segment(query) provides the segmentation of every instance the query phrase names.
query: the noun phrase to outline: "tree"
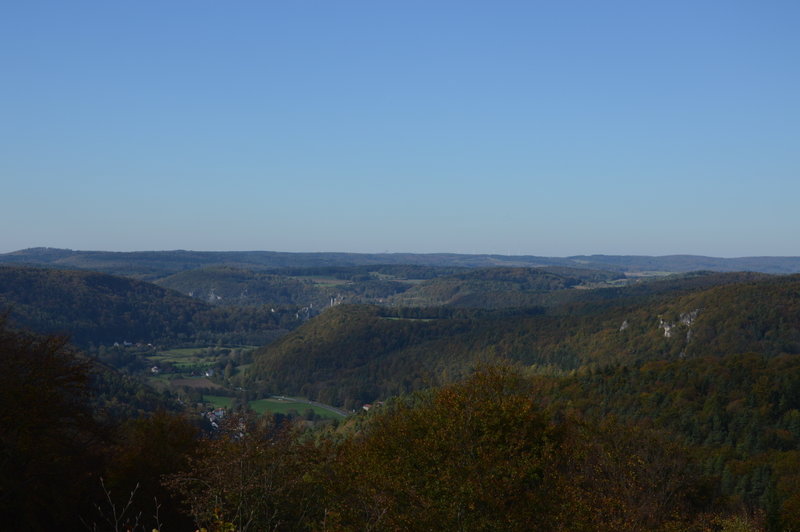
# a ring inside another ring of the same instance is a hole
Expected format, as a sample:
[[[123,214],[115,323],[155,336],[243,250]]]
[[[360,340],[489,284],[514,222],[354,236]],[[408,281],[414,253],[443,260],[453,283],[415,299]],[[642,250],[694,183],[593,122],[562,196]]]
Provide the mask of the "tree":
[[[296,530],[309,528],[309,523],[321,521],[322,484],[317,477],[323,460],[322,450],[311,443],[299,441],[297,428],[288,423],[277,424],[273,417],[247,418],[233,414],[225,417],[219,437],[201,441],[195,457],[191,459],[188,471],[170,475],[166,484],[174,493],[184,499],[197,526],[215,530],[259,531],[264,530]]]
[[[142,521],[148,522],[155,507],[159,508],[158,523],[167,529],[176,530],[189,529],[193,522],[180,510],[178,502],[162,484],[162,476],[188,470],[189,460],[198,445],[199,430],[183,416],[161,410],[148,417],[128,420],[120,426],[109,462],[105,486],[108,490],[108,498],[120,507],[125,499],[130,500],[133,506],[143,514]]]
[[[688,530],[696,516],[708,506],[712,489],[695,473],[688,452],[659,433],[609,422],[600,424],[578,419],[575,414],[545,410],[533,397],[532,382],[510,367],[485,367],[464,381],[385,406],[385,410],[369,418],[361,433],[348,439],[342,447],[330,485],[326,526],[332,529],[359,530],[519,530],[590,531]]]
[[[53,336],[42,337],[9,330],[4,318],[0,318],[0,447],[0,513],[3,517],[2,527],[11,530],[53,530],[77,527],[82,503],[92,499],[91,493],[97,486],[94,472],[99,470],[98,446],[102,433],[93,419],[90,407],[89,378],[90,363],[69,349],[65,338]]]
[[[353,438],[344,446],[333,488],[344,486],[330,513],[333,528],[358,529],[415,530],[451,529],[456,530],[554,530],[559,519],[563,478],[557,474],[561,458],[557,451],[562,439],[561,431],[531,400],[524,379],[507,368],[490,368],[475,375],[463,383],[446,387],[435,393],[418,399],[415,404],[396,404],[370,422],[362,438]]]

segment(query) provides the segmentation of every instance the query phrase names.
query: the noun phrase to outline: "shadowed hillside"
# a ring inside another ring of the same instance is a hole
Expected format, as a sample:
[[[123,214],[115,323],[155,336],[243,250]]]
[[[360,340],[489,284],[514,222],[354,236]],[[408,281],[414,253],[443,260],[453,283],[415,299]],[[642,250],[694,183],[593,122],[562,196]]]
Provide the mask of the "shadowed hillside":
[[[52,333],[67,334],[76,345],[132,342],[173,344],[198,341],[214,343],[221,339],[237,343],[266,343],[279,334],[281,328],[293,325],[294,319],[286,320],[284,314],[271,312],[267,309],[217,309],[207,304],[146,282],[93,272],[2,266],[0,270],[0,308],[10,313],[10,320],[16,324],[44,334]]]

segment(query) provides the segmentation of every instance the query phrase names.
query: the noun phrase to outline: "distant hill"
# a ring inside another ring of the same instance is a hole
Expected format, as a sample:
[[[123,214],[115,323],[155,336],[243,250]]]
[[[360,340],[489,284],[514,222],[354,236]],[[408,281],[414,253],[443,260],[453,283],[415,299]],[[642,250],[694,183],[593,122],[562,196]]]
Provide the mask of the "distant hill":
[[[183,251],[151,251],[127,252],[86,251],[46,248],[31,248],[0,255],[0,263],[25,264],[91,270],[149,280],[159,279],[185,270],[215,266],[228,266],[256,271],[264,271],[285,268],[324,268],[368,265],[372,266],[403,265],[455,268],[484,268],[500,266],[515,267],[535,267],[558,266],[612,271],[634,274],[651,272],[680,273],[699,270],[720,271],[754,271],[779,274],[800,273],[800,257],[750,257],[729,259],[687,255],[676,255],[659,257],[594,255],[559,258],[534,256],[492,255],[473,255],[444,253],[424,254],[402,253],[361,254],[357,253],[295,253],[264,251],[215,252]]]
[[[405,291],[412,286],[411,282],[435,276],[439,273],[452,273],[453,269],[439,269],[427,267],[401,266],[352,266],[344,267],[287,268],[262,272],[230,267],[209,267],[185,271],[154,281],[159,285],[216,305],[292,305],[321,309],[333,304],[350,303],[384,303],[392,296]]]
[[[281,328],[291,324],[284,320],[282,314],[271,312],[267,309],[243,309],[238,311],[215,308],[205,303],[144,281],[93,272],[14,266],[0,266],[0,312],[8,312],[11,324],[45,334],[67,334],[75,344],[82,346],[120,342],[162,342],[173,344],[184,342],[214,342],[219,339],[265,343],[275,337]]]
[[[263,273],[229,267],[209,267],[191,270],[174,274],[156,281],[158,285],[213,304],[219,303],[240,305],[263,304],[315,305],[319,307],[328,303],[328,296],[310,281],[303,281],[287,276]]]
[[[587,300],[549,308],[542,307],[519,310],[420,309],[343,306],[329,310],[258,353],[250,374],[256,385],[277,393],[296,393],[334,404],[350,406],[454,380],[468,373],[470,367],[481,361],[508,359],[531,365],[551,367],[560,371],[614,364],[637,364],[652,360],[678,360],[687,358],[755,352],[768,356],[800,354],[800,276],[767,278],[757,275],[713,274],[609,290],[612,297],[601,299],[602,290],[586,291]]]
[[[280,269],[267,273],[228,267],[201,268],[178,273],[155,281],[160,286],[172,289],[209,303],[226,305],[281,304],[309,306],[319,309],[335,304],[349,303],[383,304],[393,306],[457,306],[483,308],[523,307],[541,304],[541,295],[558,290],[594,288],[629,282],[621,273],[561,267],[537,268],[501,267],[473,269],[408,266],[353,266]]]
[[[592,255],[590,256],[573,256],[568,259],[578,265],[582,264],[589,268],[598,269],[604,269],[629,273],[654,272],[684,273],[695,271],[708,271],[727,272],[746,271],[776,274],[787,274],[800,273],[800,257],[758,257],[720,258],[692,255],[638,256]]]
[[[385,254],[333,253],[297,253],[262,251],[225,252],[169,251],[116,252],[96,251],[78,251],[48,248],[31,248],[0,255],[0,263],[15,263],[91,270],[146,279],[155,279],[190,269],[215,266],[228,266],[256,271],[273,270],[281,268],[323,268],[367,265],[404,265],[458,267],[522,266],[560,265],[563,260],[532,257],[508,257],[489,255],[431,254],[413,254],[407,253]]]
[[[546,300],[542,295],[558,290],[562,290],[606,286],[616,281],[625,280],[625,275],[616,272],[558,267],[536,268],[504,267],[467,270],[453,275],[431,279],[415,286],[391,299],[391,304],[399,306],[435,306],[442,305],[462,307],[491,308],[522,307],[540,305]]]

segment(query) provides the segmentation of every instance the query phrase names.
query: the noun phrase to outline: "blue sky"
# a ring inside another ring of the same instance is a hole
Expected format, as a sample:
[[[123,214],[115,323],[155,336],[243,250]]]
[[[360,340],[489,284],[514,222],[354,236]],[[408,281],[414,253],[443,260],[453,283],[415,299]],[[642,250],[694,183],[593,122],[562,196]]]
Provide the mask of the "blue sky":
[[[0,9],[0,253],[35,246],[120,250],[153,249],[498,253],[560,256],[597,253],[619,254],[800,255],[800,2],[792,1],[425,1],[44,1],[4,2]]]

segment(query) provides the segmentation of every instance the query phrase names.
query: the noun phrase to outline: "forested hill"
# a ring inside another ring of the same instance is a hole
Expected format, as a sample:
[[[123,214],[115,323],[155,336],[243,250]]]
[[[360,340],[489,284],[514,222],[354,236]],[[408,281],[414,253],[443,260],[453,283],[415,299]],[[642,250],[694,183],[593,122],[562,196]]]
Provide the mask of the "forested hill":
[[[156,281],[158,285],[213,304],[265,304],[279,305],[283,304],[300,305],[314,304],[318,307],[328,303],[329,296],[321,290],[312,282],[299,280],[289,276],[270,274],[228,267],[212,267],[196,269],[178,273]]]
[[[320,308],[339,303],[385,304],[392,306],[459,306],[481,308],[500,308],[529,306],[543,304],[550,298],[540,296],[557,291],[624,285],[634,281],[619,273],[562,267],[528,268],[495,267],[471,269],[399,266],[365,266],[279,269],[272,273],[260,272],[229,267],[210,267],[185,271],[155,281],[158,285],[172,289],[210,303],[223,305],[290,304]]]
[[[551,292],[579,288],[591,288],[595,286],[606,286],[615,282],[622,282],[626,279],[623,274],[605,271],[580,269],[562,267],[528,268],[497,267],[473,269],[425,281],[392,298],[391,303],[396,306],[412,306],[419,307],[444,305],[448,306],[482,308],[502,308],[541,305],[550,298],[541,296]]]
[[[651,449],[663,448],[664,441],[687,446],[681,462],[668,461],[667,470],[683,462],[704,473],[706,490],[722,498],[730,509],[752,517],[763,525],[743,528],[709,527],[695,530],[793,530],[799,525],[800,491],[800,295],[800,275],[776,277],[736,274],[710,274],[611,289],[584,291],[586,299],[559,306],[498,310],[439,307],[425,309],[346,306],[331,309],[258,353],[250,375],[255,386],[284,393],[296,393],[352,408],[408,392],[464,380],[478,366],[512,360],[529,379],[529,393],[539,403],[565,419],[601,420],[613,427],[610,437],[617,452],[626,445],[623,427],[658,431],[663,439]],[[625,469],[639,463],[647,470],[625,477],[624,485],[645,479],[661,481],[661,454],[647,451],[644,456],[618,462]],[[462,404],[447,396],[447,417],[466,405],[470,412],[485,412],[498,395],[474,393]],[[411,439],[425,430],[431,412],[427,410],[400,434]],[[394,465],[404,453],[393,451],[386,460]],[[633,458],[643,440],[624,450]],[[446,439],[453,433],[443,431],[433,437]],[[395,403],[390,399],[386,409],[391,417]],[[381,434],[382,441],[391,442],[394,438]]]
[[[800,523],[800,410],[800,355],[784,354],[771,357],[752,353],[720,356],[703,356],[667,361],[654,361],[635,366],[612,366],[560,376],[536,376],[530,390],[541,402],[556,410],[567,409],[592,419],[613,419],[625,426],[654,427],[668,435],[670,440],[688,445],[694,460],[719,492],[730,498],[731,506],[761,508],[765,513],[766,527],[737,529],[779,531],[796,530]],[[725,527],[703,530],[734,530]]]
[[[230,267],[213,267],[190,270],[174,274],[154,282],[160,286],[176,290],[186,295],[217,305],[294,305],[319,309],[328,306],[333,302],[364,303],[384,302],[390,297],[406,290],[413,285],[407,275],[436,276],[440,269],[407,267],[378,267],[301,268],[281,269],[276,273],[261,272]],[[442,270],[447,274],[451,270]]]
[[[582,264],[589,268],[595,269],[631,272],[657,272],[684,273],[704,270],[722,272],[729,272],[746,271],[779,274],[800,273],[800,257],[754,257],[724,258],[690,255],[646,256],[616,255],[592,255],[590,256],[573,256],[568,259],[574,261],[576,266]]]
[[[0,266],[0,312],[8,312],[11,324],[44,334],[56,333],[68,335],[74,344],[81,346],[129,342],[174,344],[184,342],[215,343],[220,340],[236,343],[266,343],[275,337],[277,331],[290,324],[282,322],[283,314],[264,309],[237,309],[215,308],[205,303],[147,282],[93,272],[13,266]]]
[[[151,280],[187,270],[212,266],[229,266],[257,271],[272,270],[279,268],[336,267],[366,265],[403,265],[482,268],[501,266],[516,267],[542,267],[557,266],[603,270],[637,274],[644,272],[679,273],[702,270],[730,272],[735,271],[755,271],[781,274],[800,273],[800,257],[763,257],[721,258],[686,255],[674,255],[661,257],[596,255],[557,258],[526,255],[475,255],[444,253],[423,254],[405,253],[296,253],[265,251],[208,252],[176,250],[170,251],[110,252],[104,251],[79,251],[49,248],[30,248],[0,255],[0,263],[26,264],[90,270]]]
[[[341,306],[324,313],[258,353],[251,375],[257,385],[276,393],[296,393],[330,403],[351,406],[450,381],[466,374],[476,362],[509,359],[528,365],[545,366],[561,371],[620,364],[633,366],[651,360],[677,360],[753,352],[770,357],[800,354],[800,276],[767,278],[712,275],[720,286],[705,287],[694,278],[700,287],[671,290],[665,282],[647,297],[641,294],[642,287],[632,287],[633,297],[625,297],[625,289],[614,290],[616,297],[605,302],[587,290],[591,303],[548,308],[541,307],[518,310],[421,309]]]

